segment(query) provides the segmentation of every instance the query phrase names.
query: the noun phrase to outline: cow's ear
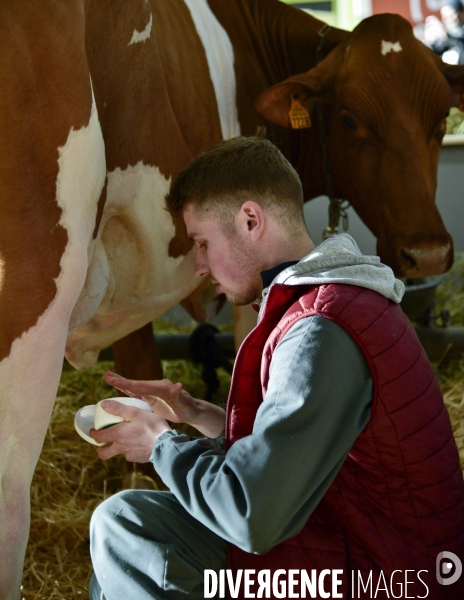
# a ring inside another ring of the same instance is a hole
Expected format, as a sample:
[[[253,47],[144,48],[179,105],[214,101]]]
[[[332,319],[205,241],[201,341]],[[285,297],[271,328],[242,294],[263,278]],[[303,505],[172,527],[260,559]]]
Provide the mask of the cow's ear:
[[[453,104],[457,106],[462,110],[464,110],[464,65],[451,65],[443,62],[441,58],[433,54],[433,58],[436,64],[447,80],[451,88],[453,95]]]
[[[453,95],[453,102],[461,111],[464,110],[464,65],[448,65],[444,63],[444,67],[442,71],[446,78],[451,88]]]
[[[299,102],[307,107],[308,111],[310,111],[312,100],[323,93],[324,85],[316,78],[309,76],[310,72],[292,77],[266,90],[259,95],[255,101],[254,106],[258,113],[266,119],[281,126],[288,127],[292,126],[289,113],[292,103],[292,98],[298,96]]]

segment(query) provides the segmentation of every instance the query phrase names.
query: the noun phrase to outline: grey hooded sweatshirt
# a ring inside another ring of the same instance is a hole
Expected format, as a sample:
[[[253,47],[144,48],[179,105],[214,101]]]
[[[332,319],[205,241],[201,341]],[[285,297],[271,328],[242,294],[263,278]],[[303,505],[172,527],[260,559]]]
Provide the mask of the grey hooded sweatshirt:
[[[252,434],[236,442],[227,453],[213,440],[189,437],[174,431],[165,432],[158,438],[151,456],[156,470],[185,509],[199,521],[222,538],[249,552],[262,553],[299,532],[331,484],[357,437],[369,420],[372,391],[372,379],[365,359],[355,341],[336,323],[318,316],[302,318],[292,326],[277,346],[272,357],[267,393],[257,413]],[[404,292],[404,286],[376,256],[363,256],[350,236],[343,234],[327,240],[296,264],[281,271],[272,282],[288,285],[339,283],[369,288],[398,303]],[[268,287],[262,294],[259,319],[265,310]]]

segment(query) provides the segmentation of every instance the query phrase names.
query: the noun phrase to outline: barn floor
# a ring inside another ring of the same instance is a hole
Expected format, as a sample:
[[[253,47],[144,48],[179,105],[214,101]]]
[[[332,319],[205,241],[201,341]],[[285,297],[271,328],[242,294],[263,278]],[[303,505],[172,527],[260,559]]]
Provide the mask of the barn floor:
[[[74,414],[80,407],[95,403],[102,398],[118,395],[101,381],[104,370],[113,368],[111,363],[98,363],[94,368],[84,373],[64,367],[57,398],[48,432],[33,481],[31,492],[31,530],[24,571],[22,598],[26,600],[77,600],[88,598],[88,583],[91,572],[89,553],[88,523],[94,508],[105,498],[128,485],[126,463],[123,457],[116,457],[106,462],[100,461],[94,447],[80,439],[73,429]],[[464,356],[462,360],[436,365],[436,370],[450,415],[464,471]],[[455,325],[464,325],[464,255],[459,257],[450,275],[446,277],[437,294],[439,308],[448,307]],[[164,361],[166,377],[184,382],[187,389],[200,398],[205,392],[199,368],[188,361]],[[230,377],[224,372],[220,372],[221,385],[214,400],[223,404],[226,400]],[[156,331],[187,333],[184,329],[161,322]]]

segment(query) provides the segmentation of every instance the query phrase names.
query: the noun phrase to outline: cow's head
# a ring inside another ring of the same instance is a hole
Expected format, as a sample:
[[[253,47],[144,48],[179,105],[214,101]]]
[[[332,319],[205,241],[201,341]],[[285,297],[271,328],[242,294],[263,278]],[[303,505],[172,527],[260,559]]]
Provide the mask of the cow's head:
[[[391,266],[399,277],[420,277],[445,272],[453,263],[453,244],[435,204],[435,195],[440,147],[445,130],[445,118],[450,106],[459,104],[464,86],[464,66],[451,66],[444,63],[414,37],[409,23],[397,15],[378,15],[362,22],[347,39],[310,71],[290,78],[262,93],[255,102],[256,109],[267,119],[285,127],[291,126],[288,114],[292,97],[295,93],[312,114],[313,126],[308,131],[314,151],[321,152],[316,105],[320,105],[324,112],[328,136],[330,169],[336,196],[348,199],[362,219],[377,238],[377,251],[383,261]],[[310,169],[311,155],[307,159]]]

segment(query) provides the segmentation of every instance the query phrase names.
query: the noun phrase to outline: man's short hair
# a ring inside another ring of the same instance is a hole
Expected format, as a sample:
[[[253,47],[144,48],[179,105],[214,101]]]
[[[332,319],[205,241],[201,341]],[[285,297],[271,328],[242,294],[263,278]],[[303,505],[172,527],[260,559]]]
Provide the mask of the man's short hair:
[[[199,208],[211,210],[219,218],[223,231],[231,233],[234,229],[234,217],[246,200],[253,200],[268,211],[285,229],[304,228],[302,185],[297,173],[288,161],[272,143],[259,135],[251,137],[237,137],[222,141],[199,155],[179,174],[170,191],[165,198],[167,210],[174,216],[180,216],[187,205],[192,204]]]

